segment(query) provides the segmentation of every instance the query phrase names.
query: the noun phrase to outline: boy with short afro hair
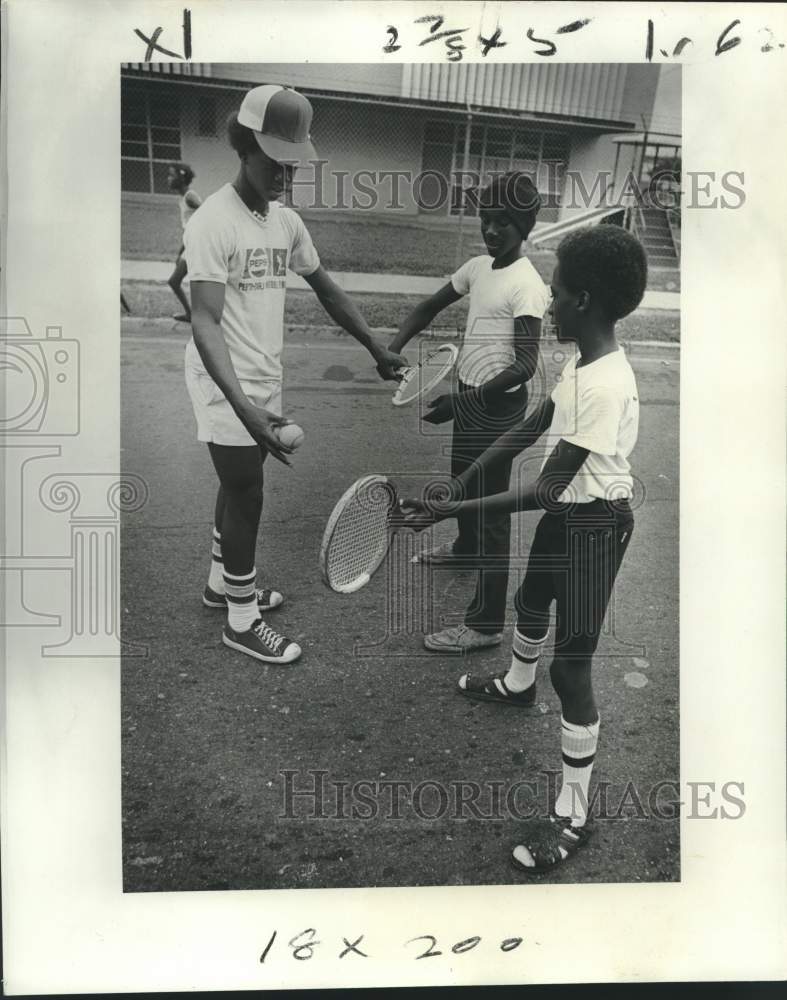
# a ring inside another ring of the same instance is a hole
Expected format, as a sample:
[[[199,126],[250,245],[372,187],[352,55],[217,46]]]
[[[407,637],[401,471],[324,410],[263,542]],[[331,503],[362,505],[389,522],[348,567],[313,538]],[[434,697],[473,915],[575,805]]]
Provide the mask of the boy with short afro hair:
[[[591,664],[618,570],[631,538],[634,521],[630,503],[634,488],[628,460],[638,436],[639,401],[634,373],[616,339],[615,323],[638,307],[646,287],[648,262],[637,238],[617,226],[602,225],[567,236],[559,246],[552,282],[552,310],[558,342],[575,342],[578,352],[565,366],[552,393],[522,425],[504,434],[453,486],[446,501],[403,501],[412,512],[405,521],[417,530],[443,518],[481,509],[502,512],[544,509],[533,539],[526,574],[514,600],[517,614],[510,669],[505,673],[481,679],[465,673],[457,684],[460,694],[477,700],[497,702],[527,710],[535,705],[537,665],[548,633],[551,604],[556,604],[555,647],[549,676],[561,703],[562,784],[549,819],[526,822],[513,856],[514,865],[529,874],[552,870],[585,843],[593,830],[588,817],[588,789],[597,746],[600,719],[591,682]],[[529,447],[548,429],[551,447],[536,482],[478,499],[461,501],[471,480]]]

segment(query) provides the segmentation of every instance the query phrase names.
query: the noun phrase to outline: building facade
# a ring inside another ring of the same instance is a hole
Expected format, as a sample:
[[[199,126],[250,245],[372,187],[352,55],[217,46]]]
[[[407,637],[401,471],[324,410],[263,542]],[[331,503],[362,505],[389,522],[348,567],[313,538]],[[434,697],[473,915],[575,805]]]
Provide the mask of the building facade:
[[[121,184],[125,202],[170,197],[166,185],[167,165],[175,159],[190,163],[198,174],[198,191],[208,195],[234,174],[236,159],[226,140],[224,124],[248,88],[265,82],[292,85],[308,96],[314,107],[312,137],[321,162],[298,173],[292,202],[307,215],[313,209],[337,211],[364,210],[412,220],[428,215],[431,224],[476,211],[462,191],[476,187],[492,172],[519,169],[531,172],[543,197],[542,225],[594,206],[582,203],[583,191],[594,202],[608,186],[613,192],[630,170],[644,182],[655,164],[680,157],[680,68],[645,64],[512,64],[463,62],[442,64],[207,64],[175,63],[127,64],[122,67]]]

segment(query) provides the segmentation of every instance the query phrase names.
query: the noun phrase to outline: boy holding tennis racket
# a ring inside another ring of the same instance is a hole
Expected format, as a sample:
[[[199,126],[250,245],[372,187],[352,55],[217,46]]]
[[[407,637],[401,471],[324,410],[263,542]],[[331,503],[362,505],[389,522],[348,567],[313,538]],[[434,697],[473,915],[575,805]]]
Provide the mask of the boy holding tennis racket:
[[[576,342],[578,353],[566,364],[551,396],[520,426],[508,432],[452,485],[448,501],[402,501],[411,512],[404,523],[418,530],[445,517],[486,510],[509,516],[512,511],[543,510],[532,544],[526,574],[514,600],[517,614],[510,669],[488,679],[464,675],[459,679],[459,693],[471,698],[530,709],[535,703],[537,666],[547,638],[552,602],[556,605],[555,648],[549,676],[561,703],[562,784],[550,819],[527,822],[513,862],[527,873],[540,873],[554,868],[586,843],[593,830],[587,816],[589,783],[597,746],[600,720],[591,683],[591,664],[618,570],[632,534],[633,520],[630,502],[634,488],[628,460],[638,433],[639,404],[635,376],[615,337],[615,322],[632,312],[642,300],[648,278],[645,252],[635,236],[616,226],[602,225],[566,236],[557,250],[557,263],[552,280],[552,312],[559,342]],[[548,428],[550,448],[536,482],[477,499],[460,500],[472,480],[534,444]]]
[[[215,511],[211,572],[202,600],[209,607],[227,608],[228,620],[222,639],[226,645],[264,662],[289,663],[302,653],[299,646],[264,622],[261,614],[283,603],[277,590],[256,588],[255,555],[263,492],[263,463],[268,453],[286,465],[293,448],[281,442],[276,431],[287,422],[281,414],[283,319],[287,268],[305,277],[329,315],[369,351],[382,378],[393,379],[405,360],[375,342],[363,317],[322,268],[319,257],[299,215],[277,202],[290,185],[295,164],[316,157],[309,135],[313,109],[307,99],[293,90],[267,84],[250,90],[228,125],[229,141],[241,161],[236,179],[207,198],[185,227],[185,249],[191,281],[193,338],[186,347],[185,375],[198,427],[198,440],[206,441],[219,482]]]
[[[527,174],[514,172],[498,177],[479,194],[481,231],[488,253],[468,260],[439,291],[419,304],[405,320],[390,347],[400,351],[413,336],[428,326],[441,310],[469,294],[468,320],[457,363],[457,390],[434,399],[424,420],[436,424],[452,421],[451,476],[458,477],[505,431],[523,420],[528,400],[528,384],[538,364],[541,321],[548,304],[548,290],[530,261],[523,254],[523,245],[534,225],[540,204],[538,192]],[[510,516],[491,511],[459,513],[457,538],[418,557],[433,564],[478,565],[477,589],[462,624],[425,636],[424,643],[428,650],[445,653],[466,653],[501,643],[505,617],[509,570]],[[490,468],[483,483],[473,483],[474,495],[501,492],[509,487],[511,459]]]

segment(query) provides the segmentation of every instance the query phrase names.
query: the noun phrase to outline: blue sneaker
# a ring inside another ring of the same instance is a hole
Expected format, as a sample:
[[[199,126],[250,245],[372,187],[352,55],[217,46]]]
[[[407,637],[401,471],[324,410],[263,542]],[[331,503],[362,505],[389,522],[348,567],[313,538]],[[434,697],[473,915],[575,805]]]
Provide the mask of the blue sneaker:
[[[247,632],[236,632],[228,623],[223,630],[223,643],[229,647],[266,662],[285,664],[292,662],[300,656],[302,651],[300,646],[266,624],[262,619],[258,619]]]
[[[268,589],[259,589],[256,591],[257,595],[258,611],[261,613],[277,608],[282,604],[284,599],[282,594],[277,591]],[[203,595],[203,603],[206,607],[227,609],[227,604],[226,595],[217,593],[206,585]]]

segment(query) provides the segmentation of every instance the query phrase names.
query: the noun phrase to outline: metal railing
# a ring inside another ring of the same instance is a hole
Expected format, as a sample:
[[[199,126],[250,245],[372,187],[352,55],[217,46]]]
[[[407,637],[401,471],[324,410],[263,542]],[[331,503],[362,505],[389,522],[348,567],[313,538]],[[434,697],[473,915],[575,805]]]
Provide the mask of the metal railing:
[[[680,262],[681,254],[681,216],[680,209],[668,208],[666,211],[666,216],[673,245],[678,262]]]
[[[640,204],[635,201],[632,201],[626,206],[624,216],[624,227],[640,240],[643,238],[647,226],[643,210]]]

